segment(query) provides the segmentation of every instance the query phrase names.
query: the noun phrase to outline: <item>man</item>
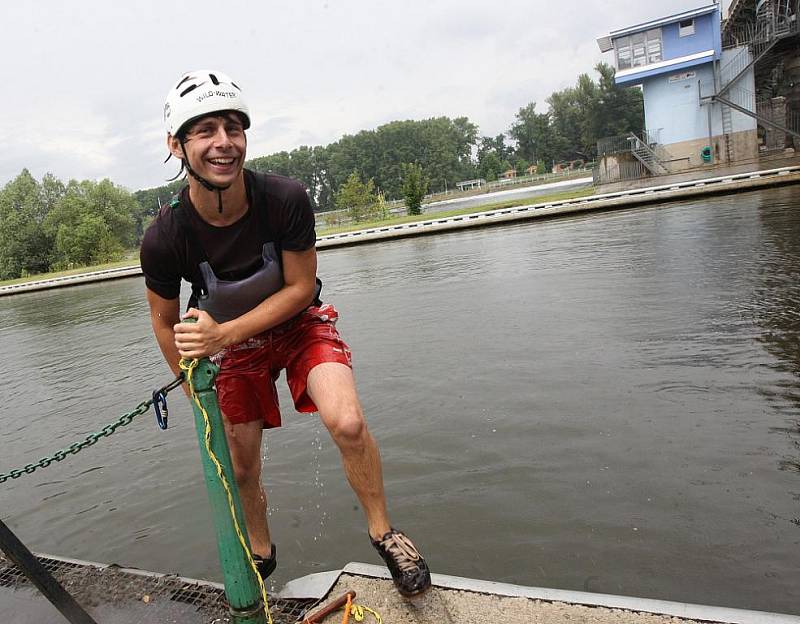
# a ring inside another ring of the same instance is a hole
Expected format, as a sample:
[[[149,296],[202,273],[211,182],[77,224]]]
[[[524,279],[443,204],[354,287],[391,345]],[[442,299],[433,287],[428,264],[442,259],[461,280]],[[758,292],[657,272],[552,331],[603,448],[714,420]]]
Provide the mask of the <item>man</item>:
[[[366,425],[353,380],[350,351],[335,329],[336,309],[320,302],[313,212],[305,189],[299,182],[277,175],[258,174],[244,169],[249,112],[239,87],[222,72],[204,70],[186,73],[168,94],[164,112],[169,153],[181,161],[189,183],[169,206],[164,206],[144,237],[140,253],[154,333],[166,360],[177,375],[179,357],[194,358],[209,356],[220,368],[216,386],[253,553],[260,573],[266,578],[276,567],[276,550],[267,525],[266,498],[261,482],[261,429],[281,426],[275,384],[279,371],[284,369],[297,411],[318,413],[339,449],[347,479],[365,510],[370,539],[391,571],[397,589],[404,596],[416,596],[431,587],[427,563],[408,537],[391,527],[386,510],[379,450]],[[181,278],[193,285],[188,311],[180,316],[179,297]],[[195,318],[196,323],[180,323],[181,318]]]

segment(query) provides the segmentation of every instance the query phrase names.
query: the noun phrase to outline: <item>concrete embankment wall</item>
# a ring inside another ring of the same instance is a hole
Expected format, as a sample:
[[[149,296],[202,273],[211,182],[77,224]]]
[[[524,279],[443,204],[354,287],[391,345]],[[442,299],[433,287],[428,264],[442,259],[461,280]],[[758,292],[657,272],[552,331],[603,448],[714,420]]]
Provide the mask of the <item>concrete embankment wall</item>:
[[[736,173],[715,177],[598,194],[579,198],[561,200],[473,213],[460,216],[427,219],[410,223],[378,227],[320,237],[317,241],[317,249],[322,249],[367,243],[390,239],[432,234],[466,228],[505,224],[517,221],[598,210],[611,210],[645,204],[664,203],[706,195],[734,193],[780,185],[800,183],[800,165],[752,172]],[[140,266],[120,268],[0,287],[0,296],[75,285],[141,275]]]
[[[80,274],[63,276],[0,287],[0,297],[15,294],[77,285],[95,282],[106,281],[142,275],[141,268],[137,265],[131,266]]]
[[[800,166],[794,166],[704,179],[594,195],[583,197],[494,210],[438,219],[434,218],[405,224],[385,226],[321,237],[317,242],[317,248],[322,249],[335,246],[352,245],[388,239],[437,233],[471,227],[494,225],[535,218],[552,217],[579,212],[624,208],[642,204],[663,203],[705,195],[735,193],[779,185],[800,183]]]

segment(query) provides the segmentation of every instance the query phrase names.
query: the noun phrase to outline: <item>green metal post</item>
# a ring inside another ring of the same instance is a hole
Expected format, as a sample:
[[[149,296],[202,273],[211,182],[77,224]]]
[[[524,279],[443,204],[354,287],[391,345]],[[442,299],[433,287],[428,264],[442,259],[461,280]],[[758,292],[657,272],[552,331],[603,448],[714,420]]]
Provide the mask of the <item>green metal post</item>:
[[[257,579],[237,536],[235,527],[231,516],[228,498],[215,466],[206,451],[205,436],[205,420],[201,409],[192,401],[207,489],[217,536],[217,541],[226,594],[234,624],[265,624],[267,620],[263,606]],[[199,401],[209,417],[211,432],[210,446],[220,463],[231,490],[236,518],[249,547],[244,518],[232,467],[232,463],[223,426],[222,418],[213,384],[219,368],[203,357],[192,372],[192,382]]]

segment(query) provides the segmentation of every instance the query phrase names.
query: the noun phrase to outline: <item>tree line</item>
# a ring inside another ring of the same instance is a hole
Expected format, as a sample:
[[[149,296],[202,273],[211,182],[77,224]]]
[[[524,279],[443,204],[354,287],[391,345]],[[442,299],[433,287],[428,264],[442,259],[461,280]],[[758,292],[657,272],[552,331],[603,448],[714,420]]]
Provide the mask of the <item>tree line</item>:
[[[353,174],[365,185],[370,181],[385,200],[402,199],[410,164],[420,166],[432,192],[454,189],[458,181],[481,178],[492,181],[511,168],[522,174],[533,165],[539,173],[550,172],[554,164],[579,160],[588,163],[595,159],[598,139],[644,128],[643,98],[640,89],[620,87],[614,84],[615,69],[606,63],[596,65],[597,81],[587,74],[580,74],[575,85],[553,93],[545,101],[547,108],[538,113],[536,101],[519,109],[507,132],[493,137],[480,135],[478,126],[465,117],[396,121],[352,135],[347,135],[326,146],[302,146],[290,151],[283,151],[249,160],[247,166],[258,171],[267,171],[299,179],[307,186],[315,212],[337,209],[337,196]],[[137,192],[137,198],[153,209],[170,198],[180,184],[173,184]]]
[[[385,200],[404,199],[411,213],[419,212],[422,195],[429,190],[435,192],[453,189],[458,181],[477,178],[493,181],[510,168],[522,173],[532,166],[537,172],[548,172],[556,162],[580,160],[588,163],[595,158],[597,139],[644,128],[643,99],[640,90],[615,86],[613,68],[603,63],[597,65],[598,80],[582,73],[574,86],[552,93],[545,101],[547,108],[538,113],[535,101],[519,109],[507,132],[491,137],[480,135],[478,126],[465,117],[396,121],[346,136],[326,146],[304,146],[248,160],[247,167],[297,178],[306,185],[315,212],[347,208],[356,220],[385,216]],[[116,260],[138,243],[149,220],[186,183],[182,180],[131,193],[107,180],[62,182],[49,173],[39,183],[25,170],[0,191],[0,279]]]
[[[143,208],[129,191],[113,184],[108,178],[98,182],[88,180],[80,181],[72,180],[65,184],[48,172],[39,183],[26,168],[0,191],[0,279],[13,279],[21,276],[96,264],[120,259],[140,240],[147,217]]]

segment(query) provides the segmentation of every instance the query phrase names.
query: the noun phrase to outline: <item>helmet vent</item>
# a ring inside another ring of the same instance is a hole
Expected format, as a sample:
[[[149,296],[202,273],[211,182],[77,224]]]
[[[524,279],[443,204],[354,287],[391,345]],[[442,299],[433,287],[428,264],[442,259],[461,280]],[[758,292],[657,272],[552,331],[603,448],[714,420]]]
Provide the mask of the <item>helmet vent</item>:
[[[176,81],[168,92],[166,102],[163,109],[163,118],[168,134],[179,138],[182,129],[191,121],[207,115],[224,111],[232,111],[241,116],[244,130],[250,128],[250,113],[239,86],[226,74],[218,69],[206,68],[185,73]]]

